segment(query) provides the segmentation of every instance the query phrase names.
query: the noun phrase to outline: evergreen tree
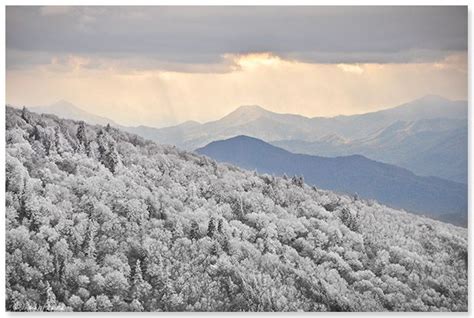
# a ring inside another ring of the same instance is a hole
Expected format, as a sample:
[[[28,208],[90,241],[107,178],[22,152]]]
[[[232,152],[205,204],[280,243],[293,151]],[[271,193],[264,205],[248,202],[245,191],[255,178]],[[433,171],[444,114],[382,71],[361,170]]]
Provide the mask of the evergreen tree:
[[[141,265],[140,260],[137,260],[135,266],[135,273],[132,279],[132,283],[131,296],[134,299],[140,299],[141,297],[141,291],[142,285],[144,282],[142,275]]]
[[[215,242],[211,245],[210,254],[213,255],[217,255],[219,250],[219,244],[216,242]]]
[[[116,149],[115,143],[105,130],[101,129],[98,134],[97,140],[99,153],[99,159],[105,167],[107,167],[113,174],[117,169],[120,164],[120,159]]]
[[[193,220],[191,224],[191,228],[190,235],[191,239],[196,240],[198,240],[200,237],[199,231],[200,232],[198,223],[194,220]]]
[[[80,144],[85,148],[88,143],[88,142],[85,125],[84,121],[81,121],[79,124],[77,131],[76,136]]]
[[[23,106],[22,110],[21,117],[25,122],[30,123],[30,121],[31,117],[29,112],[27,108],[25,107],[27,106]]]
[[[207,236],[211,238],[214,236],[215,228],[215,222],[214,218],[211,218],[209,221],[208,225]]]
[[[142,272],[141,264],[140,260],[137,260],[135,266],[135,272],[132,279],[131,298],[134,300],[139,300],[140,304],[145,305],[147,301],[152,288],[150,284],[143,279]]]
[[[64,310],[60,304],[59,304],[53,291],[49,283],[50,282],[47,282],[46,293],[46,301],[44,306],[44,310],[50,312],[59,311]]]
[[[94,233],[91,231],[90,235],[89,233],[89,238],[87,243],[86,256],[92,259],[95,259],[96,255],[96,248],[94,240]]]
[[[38,125],[34,125],[33,130],[30,136],[31,137],[34,139],[32,140],[41,141],[41,137],[42,137],[41,131],[39,127],[41,127]]]

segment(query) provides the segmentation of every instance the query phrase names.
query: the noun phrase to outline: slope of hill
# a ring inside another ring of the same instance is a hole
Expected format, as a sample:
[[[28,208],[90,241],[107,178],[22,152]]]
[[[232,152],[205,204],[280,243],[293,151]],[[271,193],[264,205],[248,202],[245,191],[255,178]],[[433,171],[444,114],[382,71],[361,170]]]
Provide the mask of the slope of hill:
[[[306,182],[321,188],[348,193],[356,193],[365,199],[375,199],[382,203],[395,207],[401,208],[465,226],[467,222],[467,189],[466,185],[432,177],[420,177],[405,169],[371,160],[359,155],[332,158],[297,154],[292,153],[269,144],[261,140],[245,136],[239,136],[226,140],[213,142],[203,148],[197,149],[198,153],[206,155],[216,160],[233,164],[246,169],[256,169],[260,172],[281,175],[285,174],[303,176]]]
[[[438,96],[429,95],[396,107],[374,112],[364,114],[348,116],[338,116],[334,118],[338,124],[332,133],[336,133],[342,137],[357,139],[365,137],[375,133],[378,131],[387,127],[398,121],[412,121],[435,119],[460,119],[467,123],[468,111],[468,105],[467,101],[454,101]]]
[[[297,178],[287,179],[257,174],[219,163],[198,155],[159,145],[110,127],[91,126],[49,115],[39,115],[6,107],[6,306],[8,311],[156,311],[401,311],[467,311],[467,233],[466,229],[391,209],[373,202],[359,200],[310,187]]]

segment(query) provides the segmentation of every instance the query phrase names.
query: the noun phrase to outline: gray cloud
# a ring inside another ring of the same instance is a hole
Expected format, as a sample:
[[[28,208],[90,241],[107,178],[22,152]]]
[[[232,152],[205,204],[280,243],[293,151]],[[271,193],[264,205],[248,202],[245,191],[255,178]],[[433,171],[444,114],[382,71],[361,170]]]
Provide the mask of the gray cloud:
[[[57,7],[20,7],[8,6],[6,16],[7,69],[41,63],[54,57],[70,54],[111,58],[126,58],[134,60],[146,57],[147,61],[154,60],[166,61],[169,65],[216,64],[220,63],[224,54],[234,54],[258,52],[272,52],[282,57],[318,63],[378,62],[383,63],[417,62],[438,60],[452,53],[467,50],[467,7],[239,7]]]

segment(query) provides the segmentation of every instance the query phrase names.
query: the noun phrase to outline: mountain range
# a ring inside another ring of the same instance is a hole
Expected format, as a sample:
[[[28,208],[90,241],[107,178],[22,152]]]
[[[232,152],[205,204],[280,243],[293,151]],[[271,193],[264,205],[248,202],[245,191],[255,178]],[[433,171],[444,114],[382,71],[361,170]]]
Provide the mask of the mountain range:
[[[57,103],[50,106],[31,108],[35,112],[51,113],[61,117],[85,121],[94,124],[103,124],[108,123],[121,129],[164,144],[171,144],[187,150],[193,150],[204,146],[213,141],[226,139],[241,135],[254,137],[292,152],[312,155],[329,156],[363,155],[371,159],[396,165],[408,169],[421,176],[434,176],[457,182],[467,183],[467,160],[468,110],[467,101],[453,101],[437,96],[430,95],[393,108],[359,115],[328,117],[316,117],[310,118],[293,114],[281,114],[269,111],[259,106],[242,106],[221,119],[204,123],[190,121],[171,127],[157,128],[144,126],[130,127],[121,126],[108,119],[90,114],[66,102]]]
[[[346,193],[355,193],[366,199],[373,199],[396,208],[402,208],[412,212],[425,215],[455,224],[467,225],[467,185],[433,177],[424,177],[418,176],[406,169],[372,160],[360,155],[353,155],[333,158],[300,154],[295,154],[269,144],[261,140],[246,136],[238,136],[225,140],[213,142],[195,152],[208,156],[218,161],[234,164],[245,169],[256,170],[260,173],[267,173],[276,175],[303,176],[305,182],[321,188]]]
[[[436,176],[463,183],[467,183],[467,167],[468,152],[467,141],[468,133],[467,120],[459,119],[436,118],[434,119],[423,119],[415,121],[398,121],[364,138],[347,141],[335,135],[324,137],[316,141],[292,140],[285,140],[273,141],[272,144],[296,153],[315,154],[326,156],[335,156],[359,154],[375,160],[393,164],[403,167],[425,176]]]

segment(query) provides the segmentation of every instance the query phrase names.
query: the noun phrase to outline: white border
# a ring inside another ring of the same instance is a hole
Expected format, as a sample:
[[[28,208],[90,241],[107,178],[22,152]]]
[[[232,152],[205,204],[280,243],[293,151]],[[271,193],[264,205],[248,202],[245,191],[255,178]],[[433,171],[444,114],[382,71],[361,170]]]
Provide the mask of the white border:
[[[169,0],[151,1],[137,0],[133,1],[119,0],[112,1],[94,0],[73,1],[69,0],[26,1],[22,0],[6,0],[5,5],[382,5],[387,6],[412,5],[470,5],[469,1],[452,0],[448,1],[411,1],[407,0],[391,1],[343,1],[339,0],[331,1],[310,1],[306,0],[282,1],[275,0],[271,1],[265,0],[226,0],[225,2],[216,0],[198,1]],[[0,219],[0,258],[2,265],[0,272],[1,285],[0,290],[0,317],[27,317],[53,315],[57,317],[68,317],[70,313],[5,313],[5,181],[5,129],[1,128],[0,133],[0,168],[1,172],[0,185],[0,196],[1,200],[0,209],[3,213]],[[471,276],[473,264],[472,248],[472,218],[469,217],[468,225],[469,239],[469,314],[457,313],[386,313],[393,317],[413,317],[435,315],[440,317],[447,316],[460,316],[464,317],[472,315],[472,284]],[[292,317],[296,313],[245,313],[244,315],[235,313],[141,313],[140,315],[147,316],[156,315],[172,317],[199,316],[209,316],[234,315],[250,317],[276,315],[283,317]],[[473,85],[471,79],[471,59],[469,54],[468,65],[469,73],[468,77],[469,121],[469,209],[471,212],[473,192],[471,185],[472,177],[471,169],[472,159],[471,153],[473,142],[473,133],[471,128],[473,112],[471,110],[471,93]],[[1,80],[5,88],[5,7],[4,5],[0,15],[2,23],[1,42],[3,46],[1,53],[2,63],[3,63]],[[298,315],[319,315],[337,317],[348,315],[363,317],[367,316],[380,317],[381,313],[298,313]],[[96,317],[103,316],[111,316],[134,317],[136,313],[71,313],[71,315]],[[469,31],[468,42],[469,52],[471,52],[472,29],[471,16],[471,7],[469,6]],[[1,125],[5,128],[5,111],[1,111],[0,116]],[[5,89],[1,93],[5,102]]]
[[[197,5],[201,6],[208,5],[231,6],[242,6],[246,5],[253,6],[257,5],[282,6],[309,5],[330,6],[337,5],[358,6],[362,5],[375,6],[412,6],[423,5],[427,6],[440,5],[448,6],[463,5],[468,5],[470,1],[462,0],[425,0],[411,1],[407,0],[391,1],[383,1],[369,0],[362,1],[348,0],[311,0],[249,0],[202,0],[198,1],[182,0],[138,0],[134,1],[126,0],[85,0],[81,1],[73,0],[47,0],[43,1],[37,0],[32,0],[28,1],[22,0],[8,0],[4,1],[6,5],[130,5],[134,6],[139,5]]]

